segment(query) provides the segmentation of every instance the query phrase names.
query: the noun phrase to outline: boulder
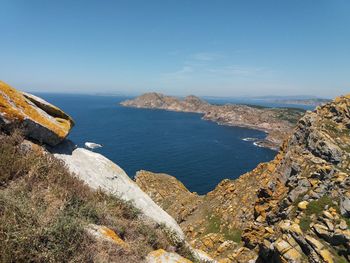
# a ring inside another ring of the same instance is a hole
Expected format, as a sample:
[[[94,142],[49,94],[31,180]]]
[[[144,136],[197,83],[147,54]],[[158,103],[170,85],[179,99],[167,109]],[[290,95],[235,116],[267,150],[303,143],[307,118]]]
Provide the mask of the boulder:
[[[5,130],[10,131],[15,127],[20,127],[23,131],[25,137],[53,146],[56,145],[65,139],[74,125],[72,118],[55,106],[36,96],[26,93],[21,92],[0,81],[0,127]]]
[[[159,224],[163,224],[173,231],[180,240],[184,240],[184,235],[181,229],[174,219],[162,209],[145,193],[139,188],[120,167],[102,155],[82,148],[78,148],[74,149],[71,142],[67,141],[55,148],[54,155],[65,163],[71,172],[93,189],[100,190],[118,197],[133,204],[141,213]]]
[[[349,218],[350,216],[350,198],[343,196],[345,197],[341,198],[340,203],[340,211],[342,215]]]

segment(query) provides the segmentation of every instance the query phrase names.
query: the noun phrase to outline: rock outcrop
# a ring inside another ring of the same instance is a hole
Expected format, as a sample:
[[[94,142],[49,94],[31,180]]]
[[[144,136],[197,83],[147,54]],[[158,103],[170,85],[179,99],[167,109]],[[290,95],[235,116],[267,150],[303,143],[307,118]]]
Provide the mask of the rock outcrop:
[[[146,193],[159,205],[164,209],[179,223],[185,221],[190,214],[195,210],[202,201],[202,197],[198,196],[196,193],[192,193],[180,182],[174,177],[170,176],[166,174],[154,173],[142,170],[136,173],[135,180],[138,186]],[[178,202],[174,202],[175,199]]]
[[[231,104],[223,105],[213,105],[193,95],[185,97],[182,101],[178,98],[157,93],[147,93],[134,99],[122,102],[121,105],[130,107],[143,108],[159,109],[184,112],[191,112],[203,114],[203,119],[213,121],[225,125],[245,127],[265,131],[268,135],[263,141],[256,141],[259,145],[277,150],[283,140],[286,139],[291,132],[296,122],[304,113],[302,110],[282,108],[267,108],[242,105],[235,105]]]
[[[109,194],[115,195],[123,200],[130,202],[146,216],[151,219],[156,223],[165,225],[177,234],[179,238],[183,239],[184,235],[181,229],[173,218],[170,216],[162,209],[130,179],[128,175],[117,165],[100,154],[81,148],[75,148],[73,144],[67,141],[55,149],[56,153],[54,154],[56,158],[63,160],[71,172],[77,176],[93,189],[97,190],[101,190]]]
[[[223,262],[247,262],[251,260],[261,262],[345,262],[350,261],[350,220],[349,216],[350,184],[350,95],[337,98],[332,102],[319,107],[313,112],[308,112],[298,123],[293,133],[283,144],[280,151],[272,162],[261,164],[255,169],[236,180],[224,180],[211,192],[201,198],[195,209],[187,208],[191,211],[180,224],[191,244]],[[142,188],[149,193],[156,193],[157,184],[152,183],[155,176],[145,176],[143,171]],[[182,202],[172,195],[173,202],[165,206],[160,197],[152,195],[165,210],[170,209],[174,217],[180,216],[173,207]],[[167,188],[170,196],[173,188],[177,189],[179,184],[168,180]],[[185,206],[178,211],[187,211]]]
[[[72,118],[58,108],[40,98],[30,94],[19,91],[0,81],[0,128],[8,131],[16,127],[20,127],[26,137],[52,146],[56,145],[66,138],[74,124]]]

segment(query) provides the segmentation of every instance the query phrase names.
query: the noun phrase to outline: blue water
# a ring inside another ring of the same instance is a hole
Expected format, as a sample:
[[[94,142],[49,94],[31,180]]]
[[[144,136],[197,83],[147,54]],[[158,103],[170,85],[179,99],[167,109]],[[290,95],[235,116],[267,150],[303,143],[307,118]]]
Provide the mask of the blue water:
[[[163,172],[177,177],[189,190],[203,194],[214,189],[219,182],[226,178],[234,179],[242,174],[255,168],[258,163],[271,160],[277,154],[271,150],[254,146],[252,142],[241,140],[248,137],[264,139],[265,133],[258,131],[244,128],[221,126],[209,121],[201,120],[201,115],[197,114],[143,109],[128,108],[120,106],[119,102],[125,99],[124,97],[77,95],[49,94],[37,94],[50,102],[60,107],[74,118],[76,125],[68,137],[81,147],[87,141],[99,143],[104,147],[94,151],[101,153],[122,167],[132,178],[137,171],[142,169],[157,172]]]

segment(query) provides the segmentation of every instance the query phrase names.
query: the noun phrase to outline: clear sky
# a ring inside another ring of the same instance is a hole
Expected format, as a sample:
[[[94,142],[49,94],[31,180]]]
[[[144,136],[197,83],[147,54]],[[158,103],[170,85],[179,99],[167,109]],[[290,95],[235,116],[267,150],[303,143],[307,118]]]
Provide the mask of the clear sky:
[[[350,0],[344,0],[236,0],[116,0],[112,1],[68,0],[51,1],[47,0],[0,0],[0,79],[18,88],[30,91],[73,92],[108,92],[128,94],[137,94],[149,91],[156,91],[176,95],[247,96],[274,95],[297,95],[304,94],[331,97],[350,92]]]

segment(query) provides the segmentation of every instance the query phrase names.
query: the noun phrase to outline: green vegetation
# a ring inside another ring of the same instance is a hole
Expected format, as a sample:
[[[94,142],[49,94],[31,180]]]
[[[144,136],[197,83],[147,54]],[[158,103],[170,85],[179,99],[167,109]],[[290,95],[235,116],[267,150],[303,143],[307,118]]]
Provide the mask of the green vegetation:
[[[302,231],[305,232],[309,230],[310,229],[310,225],[312,221],[311,220],[309,216],[304,216],[300,219],[300,223],[299,224]]]
[[[130,204],[122,201],[115,197],[107,195],[99,191],[93,191],[82,182],[72,176],[61,162],[51,155],[33,151],[28,147],[23,147],[22,138],[17,131],[12,136],[0,135],[0,241],[1,245],[0,262],[137,262],[141,262],[150,251],[160,248],[166,249],[171,243],[168,237],[161,228],[144,222],[139,217],[139,211]],[[115,232],[130,245],[130,250],[124,250],[113,243],[94,239],[87,233],[86,228],[91,223],[106,226]]]
[[[315,214],[317,217],[321,215],[324,210],[325,206],[332,207],[337,210],[338,210],[339,213],[339,208],[331,197],[325,195],[317,200],[311,201],[308,205],[305,211],[305,215],[300,219],[300,224],[299,222],[300,227],[304,232],[309,230],[310,229],[310,225],[312,221],[310,217],[311,215]],[[297,204],[302,199],[298,198],[295,203],[294,205],[295,209]]]
[[[275,108],[272,110],[276,111],[276,118],[286,121],[287,121],[293,124],[296,124],[303,115],[304,115],[305,111],[306,110],[295,108]]]
[[[221,222],[220,218],[214,215],[210,216],[209,215],[208,222],[206,229],[206,233],[218,233],[220,232],[220,228]]]
[[[324,195],[326,196],[323,196],[317,200],[311,201],[308,205],[306,211],[305,209],[305,214],[308,216],[314,214],[317,216],[321,215],[322,211],[324,210],[325,206],[332,207],[338,210],[339,210],[338,206],[334,203],[334,201],[331,197]]]
[[[224,236],[226,240],[231,240],[237,243],[239,243],[241,242],[241,238],[242,230],[238,229],[230,229],[226,227],[222,228],[221,225],[221,221],[219,217],[215,215],[213,215],[208,218],[208,222],[205,233],[207,234],[210,233],[222,233]]]

